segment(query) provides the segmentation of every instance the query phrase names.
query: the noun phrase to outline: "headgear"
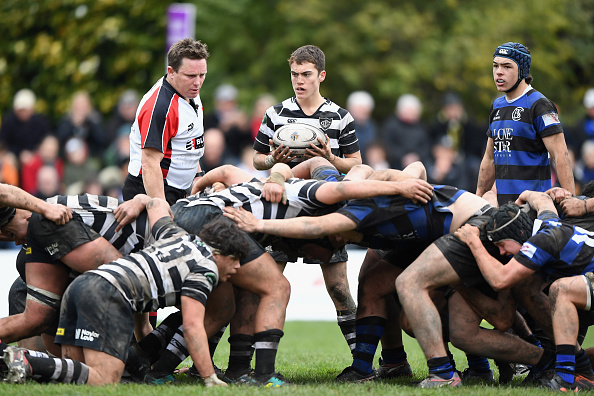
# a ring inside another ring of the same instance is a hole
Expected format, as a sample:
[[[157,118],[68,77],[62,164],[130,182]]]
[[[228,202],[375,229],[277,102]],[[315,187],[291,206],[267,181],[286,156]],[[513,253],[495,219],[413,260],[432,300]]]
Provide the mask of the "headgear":
[[[514,204],[504,204],[491,214],[485,226],[488,240],[492,242],[496,242],[508,239],[516,241],[521,245],[532,235],[533,221],[521,208]]]
[[[7,225],[13,219],[16,212],[16,209],[12,207],[5,206],[0,208],[0,228],[1,228]]]
[[[531,64],[531,56],[528,49],[521,43],[508,42],[497,47],[492,57],[504,57],[513,60],[518,66],[519,76],[518,81],[512,90],[516,88],[520,81],[529,76]]]

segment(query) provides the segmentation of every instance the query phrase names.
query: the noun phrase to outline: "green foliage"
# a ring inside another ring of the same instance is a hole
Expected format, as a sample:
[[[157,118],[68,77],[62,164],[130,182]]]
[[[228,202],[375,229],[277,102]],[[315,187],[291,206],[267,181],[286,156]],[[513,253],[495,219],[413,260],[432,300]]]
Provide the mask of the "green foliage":
[[[472,113],[483,118],[497,92],[492,81],[490,62],[494,48],[505,41],[520,41],[532,49],[534,86],[558,104],[565,122],[572,121],[582,114],[581,100],[586,89],[594,83],[594,32],[592,0],[505,0],[490,2],[475,0],[375,1],[303,0],[194,0],[197,7],[196,37],[208,44],[211,53],[208,76],[201,95],[209,111],[216,85],[225,82],[234,83],[240,90],[240,101],[247,111],[258,95],[269,91],[280,100],[293,95],[286,61],[293,49],[305,44],[316,44],[326,52],[328,77],[322,86],[322,94],[343,105],[352,90],[366,89],[376,97],[378,120],[390,114],[399,95],[410,92],[420,95],[426,106],[425,117],[429,117],[440,107],[442,95],[451,90],[461,93]],[[134,88],[144,93],[164,71],[166,12],[169,3],[156,0],[119,1],[115,0],[4,0],[0,5],[0,31],[4,37],[0,44],[0,111],[10,108],[14,93],[20,88],[31,87],[40,97],[39,109],[56,119],[67,110],[72,93],[80,89],[89,90],[101,112],[109,114],[123,89]]]

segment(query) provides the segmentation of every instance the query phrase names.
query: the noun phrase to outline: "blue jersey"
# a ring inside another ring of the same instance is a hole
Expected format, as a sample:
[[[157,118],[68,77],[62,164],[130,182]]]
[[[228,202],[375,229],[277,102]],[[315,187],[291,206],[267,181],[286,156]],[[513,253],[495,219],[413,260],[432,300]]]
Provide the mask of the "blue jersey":
[[[580,275],[594,270],[594,233],[559,219],[558,215],[546,210],[534,223],[533,234],[522,246],[521,250],[513,257],[521,264],[535,271],[541,271],[552,281],[559,278]]]
[[[499,206],[514,200],[525,190],[539,191],[544,192],[551,187],[551,175],[549,154],[542,139],[548,136],[563,132],[555,105],[535,89],[529,89],[526,93],[512,102],[508,102],[504,96],[495,100],[490,110],[488,136],[492,138],[494,143],[494,159],[496,184]]]
[[[432,199],[426,204],[414,203],[409,199],[399,195],[381,196],[365,199],[349,200],[347,204],[336,212],[348,217],[358,225],[354,230],[363,234],[363,240],[359,245],[379,249],[391,249],[402,245],[402,242],[412,242],[421,241],[430,243],[442,236],[449,233],[452,219],[452,214],[448,207],[456,201],[465,191],[455,187],[440,185],[433,185],[434,189]]]

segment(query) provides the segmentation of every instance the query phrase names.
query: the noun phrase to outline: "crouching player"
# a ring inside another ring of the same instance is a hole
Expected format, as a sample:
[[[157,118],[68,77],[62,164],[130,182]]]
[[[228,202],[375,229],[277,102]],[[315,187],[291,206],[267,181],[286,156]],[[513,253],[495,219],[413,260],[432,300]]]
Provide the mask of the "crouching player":
[[[231,220],[221,218],[211,222],[203,228],[198,237],[188,233],[173,222],[170,208],[166,201],[154,198],[146,206],[156,244],[85,273],[76,278],[66,291],[62,304],[56,342],[62,345],[62,359],[33,357],[25,350],[14,347],[6,347],[3,358],[8,367],[6,381],[20,384],[28,378],[66,383],[98,385],[118,383],[124,370],[127,352],[133,336],[134,314],[154,311],[168,306],[181,305],[186,343],[197,370],[208,387],[225,384],[216,377],[210,356],[204,322],[206,300],[219,281],[224,282],[239,269],[239,260],[247,251],[247,239]]]

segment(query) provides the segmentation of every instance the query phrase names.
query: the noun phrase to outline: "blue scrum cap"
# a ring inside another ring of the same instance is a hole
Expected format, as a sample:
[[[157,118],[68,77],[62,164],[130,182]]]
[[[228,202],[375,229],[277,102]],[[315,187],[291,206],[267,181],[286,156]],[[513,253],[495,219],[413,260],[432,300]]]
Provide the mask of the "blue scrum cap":
[[[514,61],[518,65],[519,71],[519,82],[529,76],[530,72],[531,62],[531,56],[527,48],[521,43],[508,42],[499,46],[495,51],[493,57],[502,57],[510,59]]]

